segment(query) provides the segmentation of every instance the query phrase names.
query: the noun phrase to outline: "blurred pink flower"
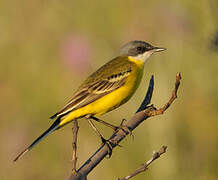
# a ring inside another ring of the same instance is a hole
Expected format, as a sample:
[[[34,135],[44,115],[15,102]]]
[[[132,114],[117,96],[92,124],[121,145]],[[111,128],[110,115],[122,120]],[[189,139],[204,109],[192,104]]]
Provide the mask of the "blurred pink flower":
[[[71,69],[73,71],[79,72],[83,72],[86,71],[88,66],[89,66],[91,58],[91,48],[90,44],[88,40],[85,36],[79,35],[71,35],[66,38],[63,41],[61,45],[60,52],[61,60],[63,61],[64,65]]]

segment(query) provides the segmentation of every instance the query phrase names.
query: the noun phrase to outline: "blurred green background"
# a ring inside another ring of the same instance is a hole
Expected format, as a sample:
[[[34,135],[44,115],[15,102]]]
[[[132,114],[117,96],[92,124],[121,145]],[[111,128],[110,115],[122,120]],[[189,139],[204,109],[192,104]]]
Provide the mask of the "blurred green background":
[[[100,179],[109,180],[127,175],[151,157],[152,152],[159,149],[163,145],[168,145],[168,152],[152,165],[146,173],[136,176],[134,180],[145,179],[155,180],[182,179],[214,180],[218,178],[217,168],[218,160],[217,152],[218,148],[218,121],[217,117],[218,95],[217,71],[218,67],[218,49],[213,45],[215,33],[218,29],[218,4],[216,0],[201,0],[197,1],[185,0],[162,0],[145,1],[141,0],[113,0],[107,1],[95,0],[89,1],[61,0],[37,0],[12,0],[1,1],[0,10],[0,102],[0,161],[0,180],[10,179],[23,180],[45,179],[50,180],[67,179],[71,171],[72,135],[70,124],[47,138],[18,162],[14,164],[12,160],[25,146],[30,143],[53,122],[47,118],[64,106],[81,82],[88,75],[109,60],[118,55],[119,49],[122,45],[131,40],[145,40],[154,45],[166,47],[167,51],[152,56],[145,66],[145,74],[141,85],[135,95],[129,102],[118,109],[103,116],[102,119],[118,125],[122,118],[130,119],[144,98],[151,74],[155,75],[155,86],[152,103],[159,107],[169,99],[175,80],[176,72],[182,72],[182,82],[178,94],[178,98],[172,106],[164,115],[151,118],[134,131],[134,140],[129,137],[122,142],[122,148],[115,149],[110,160],[106,159],[89,175],[88,180]],[[85,120],[81,119],[79,123],[80,129],[79,134],[78,165],[84,162],[99,146],[100,142],[98,138]],[[106,138],[111,134],[111,130],[102,126],[98,125]]]

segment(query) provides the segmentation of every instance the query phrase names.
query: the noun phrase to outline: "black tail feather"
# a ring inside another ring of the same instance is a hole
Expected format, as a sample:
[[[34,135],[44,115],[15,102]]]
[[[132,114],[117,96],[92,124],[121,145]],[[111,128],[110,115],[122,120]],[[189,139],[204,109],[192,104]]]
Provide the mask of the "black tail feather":
[[[56,113],[48,118],[53,119],[57,117],[58,113]]]
[[[47,136],[59,127],[60,119],[59,117],[46,131],[42,134],[29,146],[20,153],[14,160],[15,161],[16,161],[20,158],[27,152],[29,151],[37,144]]]

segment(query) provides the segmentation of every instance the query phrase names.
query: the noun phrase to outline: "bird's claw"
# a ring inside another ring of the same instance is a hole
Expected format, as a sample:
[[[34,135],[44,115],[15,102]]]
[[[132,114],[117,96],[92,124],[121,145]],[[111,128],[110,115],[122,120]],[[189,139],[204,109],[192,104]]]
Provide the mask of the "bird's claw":
[[[108,158],[109,159],[111,157],[113,148],[113,144],[108,140],[107,140],[102,137],[101,136],[102,144],[107,146],[107,150],[108,154],[107,152]]]
[[[112,140],[107,140],[102,137],[101,140],[102,140],[102,144],[107,146],[108,154],[108,159],[112,156],[112,152],[114,147],[116,146],[123,147],[117,143],[119,142],[116,142]]]
[[[130,134],[130,136],[134,136],[132,134],[132,132],[128,126],[124,125],[124,122],[128,120],[124,119],[122,119],[121,124],[120,122],[120,126],[118,126],[115,128],[115,132],[120,129],[121,130],[127,135]]]

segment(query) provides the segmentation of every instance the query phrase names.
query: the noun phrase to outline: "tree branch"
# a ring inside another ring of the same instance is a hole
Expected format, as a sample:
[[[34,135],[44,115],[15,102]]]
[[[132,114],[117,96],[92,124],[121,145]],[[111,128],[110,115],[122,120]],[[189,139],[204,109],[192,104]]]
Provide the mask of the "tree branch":
[[[162,108],[158,109],[156,108],[152,105],[147,107],[147,106],[151,99],[153,90],[153,77],[151,77],[150,83],[146,96],[147,98],[144,99],[139,109],[140,109],[130,120],[126,122],[125,126],[129,128],[130,131],[132,131],[144,121],[150,117],[162,114],[166,111],[177,97],[177,92],[180,84],[181,76],[179,72],[176,76],[176,79],[175,88],[174,88],[170,99]],[[79,180],[86,179],[88,174],[106,157],[108,153],[108,149],[107,145],[102,145],[82,166],[78,169],[77,174],[73,173],[71,175],[68,180]],[[114,142],[116,143],[112,144],[112,148],[114,148],[130,133],[128,132],[124,133],[122,129],[118,129],[109,139],[110,142]]]
[[[79,128],[77,119],[74,119],[73,122],[72,133],[73,131],[73,138],[72,147],[73,151],[72,156],[72,173],[76,174],[76,168],[77,158],[76,154],[77,148],[77,137]]]
[[[127,180],[135,176],[140,173],[145,172],[148,168],[148,167],[151,163],[157,159],[163,154],[166,152],[167,146],[162,146],[160,150],[158,152],[154,152],[151,159],[149,160],[144,164],[143,164],[137,169],[132,173],[129,175],[120,179],[119,177],[117,180]]]
[[[175,87],[172,93],[171,97],[167,103],[161,108],[157,110],[157,109],[153,111],[150,112],[149,116],[153,116],[163,114],[170,106],[177,97],[177,93],[180,83],[181,78],[181,74],[179,73],[177,73],[176,78]]]

